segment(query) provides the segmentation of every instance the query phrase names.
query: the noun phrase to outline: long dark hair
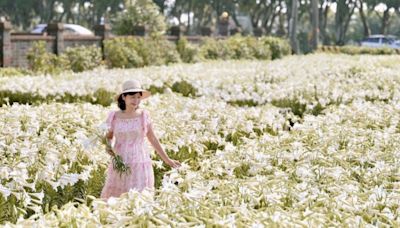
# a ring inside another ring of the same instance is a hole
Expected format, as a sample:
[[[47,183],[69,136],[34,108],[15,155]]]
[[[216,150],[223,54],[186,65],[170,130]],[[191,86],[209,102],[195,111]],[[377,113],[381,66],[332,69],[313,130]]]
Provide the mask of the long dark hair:
[[[125,110],[126,108],[126,104],[122,97],[122,96],[133,95],[137,94],[138,93],[142,96],[142,92],[128,92],[126,93],[121,94],[118,98],[118,106],[121,110]]]

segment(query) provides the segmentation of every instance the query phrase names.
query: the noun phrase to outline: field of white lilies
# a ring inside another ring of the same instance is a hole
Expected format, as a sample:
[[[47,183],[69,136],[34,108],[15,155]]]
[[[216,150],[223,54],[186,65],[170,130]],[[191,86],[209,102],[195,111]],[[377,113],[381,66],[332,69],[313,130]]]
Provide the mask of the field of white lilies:
[[[7,227],[77,227],[120,226],[209,227],[302,227],[335,226],[363,227],[400,226],[400,56],[359,56],[315,54],[303,56],[292,56],[272,61],[222,61],[120,70],[98,69],[94,71],[56,76],[32,76],[0,78],[0,216],[0,225]],[[153,152],[156,181],[156,192],[130,192],[106,201],[98,199],[104,181],[105,169],[111,160],[102,145],[86,145],[87,140],[105,119],[109,111],[118,109],[110,100],[124,80],[135,78],[154,94],[140,105],[150,113],[156,133],[169,155],[184,164],[177,170],[168,169]]]

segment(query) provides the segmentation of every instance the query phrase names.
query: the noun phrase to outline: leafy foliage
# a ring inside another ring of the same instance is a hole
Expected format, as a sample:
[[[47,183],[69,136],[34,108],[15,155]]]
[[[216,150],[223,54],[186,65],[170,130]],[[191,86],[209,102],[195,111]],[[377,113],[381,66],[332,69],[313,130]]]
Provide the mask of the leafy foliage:
[[[262,43],[269,46],[271,51],[271,58],[274,59],[272,60],[281,58],[284,56],[291,54],[291,48],[289,42],[286,40],[275,37],[262,37],[261,40]]]
[[[28,52],[27,57],[31,70],[36,73],[49,74],[58,74],[66,70],[70,70],[70,64],[67,57],[63,54],[58,56],[54,54],[47,51],[46,46],[46,42],[42,41],[38,41],[40,42],[35,42],[31,49]]]
[[[60,94],[60,93],[53,94],[51,95],[49,94],[45,96],[36,93],[22,92],[17,92],[8,90],[4,90],[0,91],[0,106],[7,104],[12,104],[16,103],[23,104],[36,104],[56,102],[68,103],[85,102],[102,105],[103,106],[108,106],[113,102],[112,97],[114,93],[107,91],[102,88],[98,88],[93,94],[82,95],[74,94],[73,92],[69,93]]]
[[[105,44],[106,61],[109,67],[129,68],[146,66],[151,65],[161,65],[180,62],[180,58],[174,44],[162,38],[152,37],[153,38],[125,37],[121,37],[110,40],[107,40]]]
[[[129,2],[128,0],[129,4],[125,12],[121,12],[115,20],[113,24],[113,28],[116,34],[121,35],[135,35],[135,27],[144,26],[151,36],[158,36],[164,34],[166,30],[165,18],[160,12],[159,8],[153,1],[149,0],[133,0]]]
[[[223,40],[218,40],[210,38],[204,38],[202,42],[200,49],[201,56],[206,59],[215,60],[220,59],[224,60],[231,59],[233,55],[233,51],[226,45],[225,44]]]
[[[101,50],[100,48],[93,45],[94,46],[83,46],[71,48],[68,48],[65,50],[65,54],[69,60],[72,71],[77,72],[81,72],[87,70],[91,70],[100,65],[101,65],[102,61],[102,57]]]
[[[243,37],[239,35],[235,35],[237,36],[230,37],[225,40],[218,40],[207,38],[203,41],[203,43],[200,47],[200,51],[202,55],[205,59],[262,59],[264,60],[282,58],[282,57],[290,54],[290,47],[287,41],[279,38],[267,37],[258,38],[250,37]]]
[[[11,77],[16,76],[31,75],[34,73],[27,69],[18,68],[6,67],[7,68],[2,67],[1,69],[0,67],[0,77]]]
[[[75,72],[81,72],[87,70],[91,70],[99,66],[102,62],[101,49],[97,47],[93,46],[85,47],[87,46],[74,47],[72,48],[70,47],[65,50],[65,52],[60,55],[56,55],[47,51],[45,42],[39,41],[40,42],[35,42],[33,46],[29,51],[27,56],[29,64],[32,70],[36,74],[59,74],[64,71],[71,70]]]
[[[319,47],[318,52],[336,53],[340,53],[352,55],[359,55],[363,54],[376,55],[385,55],[400,54],[400,49],[388,48],[375,48],[369,47],[353,46],[347,45],[349,46],[323,46]]]
[[[141,67],[145,65],[143,59],[136,50],[138,49],[137,44],[134,39],[122,38],[114,38],[116,39],[105,40],[105,56],[107,64],[110,68],[124,68]]]
[[[179,54],[182,61],[186,63],[194,63],[199,61],[198,51],[199,53],[198,47],[189,43],[185,37],[179,37],[181,38],[177,41],[176,48]]]
[[[181,81],[177,82],[175,82],[172,86],[172,91],[179,93],[180,93],[184,96],[189,97],[189,96],[193,97],[196,96],[197,89],[191,85],[191,84],[184,80]]]

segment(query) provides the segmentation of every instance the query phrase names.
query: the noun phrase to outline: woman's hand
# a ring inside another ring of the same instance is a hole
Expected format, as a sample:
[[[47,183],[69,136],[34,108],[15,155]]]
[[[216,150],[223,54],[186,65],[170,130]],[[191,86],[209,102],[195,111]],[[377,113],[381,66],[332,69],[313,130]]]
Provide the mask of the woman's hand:
[[[179,168],[181,166],[180,162],[176,160],[169,159],[165,161],[170,167],[175,168]]]

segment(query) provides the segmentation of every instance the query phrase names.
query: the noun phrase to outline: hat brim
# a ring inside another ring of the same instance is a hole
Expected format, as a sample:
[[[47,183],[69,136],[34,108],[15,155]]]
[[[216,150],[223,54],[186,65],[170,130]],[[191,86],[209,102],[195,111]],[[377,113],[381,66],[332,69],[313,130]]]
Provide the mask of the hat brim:
[[[119,98],[122,94],[132,92],[140,92],[142,93],[141,100],[145,99],[151,96],[151,92],[147,91],[148,90],[136,89],[128,89],[130,90],[125,90],[121,92],[115,96],[115,100],[118,101]]]

